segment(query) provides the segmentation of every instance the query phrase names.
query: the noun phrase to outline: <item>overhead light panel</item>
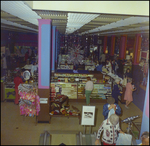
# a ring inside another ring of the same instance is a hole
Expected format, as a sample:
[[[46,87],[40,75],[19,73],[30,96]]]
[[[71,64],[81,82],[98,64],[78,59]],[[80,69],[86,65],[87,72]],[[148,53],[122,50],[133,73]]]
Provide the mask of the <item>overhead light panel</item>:
[[[99,16],[100,15],[94,14],[89,14],[75,13],[68,13],[67,23],[66,32],[66,33],[70,34],[68,33],[72,33],[80,28],[84,25],[88,23],[92,20]]]

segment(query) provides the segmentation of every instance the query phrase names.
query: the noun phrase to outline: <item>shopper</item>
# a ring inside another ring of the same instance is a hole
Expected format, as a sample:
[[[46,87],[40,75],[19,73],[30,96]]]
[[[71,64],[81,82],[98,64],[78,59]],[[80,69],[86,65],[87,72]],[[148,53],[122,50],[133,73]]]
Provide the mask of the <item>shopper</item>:
[[[132,78],[132,76],[131,72],[129,68],[127,68],[125,75],[127,78],[128,80],[128,78]]]
[[[7,68],[10,69],[10,54],[11,56],[9,48],[6,48],[6,52],[5,52],[7,64]]]
[[[60,67],[61,62],[62,58],[61,51],[60,54],[58,56],[58,67]]]
[[[29,53],[28,50],[25,54],[25,62],[27,62],[27,60],[29,57]]]
[[[18,86],[22,83],[23,83],[21,76],[20,78],[21,74],[19,70],[16,74],[16,77],[14,78],[15,90],[16,95],[15,100],[14,104],[15,102],[15,104],[19,104],[19,99],[18,90]]]
[[[65,62],[65,69],[70,69],[67,62]]]
[[[119,118],[116,114],[112,114],[109,118],[104,120],[101,125],[99,129],[98,130],[96,138],[95,145],[100,145],[100,141],[99,141],[101,134],[102,130],[103,132],[102,141],[102,145],[115,145],[116,143],[116,142],[118,135],[118,131],[119,133],[123,133],[123,134],[125,133],[121,131],[119,124]]]
[[[126,100],[126,105],[124,106],[128,109],[129,108],[128,105],[133,101],[132,92],[136,90],[136,88],[134,89],[132,85],[132,80],[130,77],[127,82],[128,82],[126,85],[125,95],[124,96],[124,100]]]
[[[119,67],[119,64],[118,57],[116,57],[115,62],[116,66],[115,64],[115,74],[117,75]]]
[[[96,66],[96,70],[102,72],[102,67],[103,67],[101,62],[98,62],[100,63]]]
[[[123,78],[123,65],[124,67],[123,62],[121,59],[119,62],[118,75],[119,77]]]
[[[25,70],[26,69],[21,69],[21,76],[20,76],[23,82],[25,82],[23,75],[23,74]]]
[[[146,131],[142,133],[141,137],[142,143],[139,145],[149,145],[149,133],[150,132]]]
[[[108,60],[106,60],[106,67],[108,71],[108,72],[112,72],[112,66],[110,61]]]
[[[121,113],[121,109],[119,105],[115,103],[115,99],[111,97],[110,96],[107,100],[107,102],[108,103],[104,104],[103,109],[103,113],[104,119],[106,119],[113,113],[117,114],[118,115],[122,114]]]
[[[121,95],[123,92],[122,93],[118,86],[120,82],[120,80],[118,79],[116,79],[115,82],[116,83],[113,87],[112,93],[112,97],[115,99],[115,103],[119,104],[118,103],[118,96],[122,96]]]
[[[87,81],[85,87],[85,91],[86,101],[87,105],[90,105],[90,96],[92,92],[93,88],[94,87],[93,82],[92,82],[90,77],[87,77]]]
[[[6,59],[5,54],[2,54],[2,68],[3,72],[2,70],[2,76],[5,76],[6,75],[7,67],[7,63]]]
[[[106,55],[104,53],[100,56],[100,60],[102,63],[103,65],[105,63]]]

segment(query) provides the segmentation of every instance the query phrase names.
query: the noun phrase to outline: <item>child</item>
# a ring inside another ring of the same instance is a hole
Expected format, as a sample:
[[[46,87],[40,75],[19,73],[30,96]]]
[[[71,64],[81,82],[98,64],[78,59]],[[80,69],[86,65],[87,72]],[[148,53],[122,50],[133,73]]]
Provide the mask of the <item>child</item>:
[[[19,70],[16,74],[16,77],[14,78],[15,90],[16,95],[15,100],[14,104],[15,103],[17,106],[19,104],[19,100],[18,89],[18,85],[19,87],[20,83],[23,83],[21,76],[20,78],[21,74]]]
[[[139,145],[149,145],[149,132],[146,131],[142,133],[141,137],[142,143]]]

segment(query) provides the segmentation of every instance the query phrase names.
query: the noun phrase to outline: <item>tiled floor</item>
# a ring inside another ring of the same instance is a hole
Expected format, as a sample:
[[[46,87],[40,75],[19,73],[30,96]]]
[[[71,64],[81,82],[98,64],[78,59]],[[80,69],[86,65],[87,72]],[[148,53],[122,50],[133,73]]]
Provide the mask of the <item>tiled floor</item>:
[[[14,104],[13,102],[1,102],[1,145],[38,145],[39,143],[40,134],[47,130],[51,135],[56,137],[56,134],[76,134],[84,131],[84,126],[80,125],[79,124],[79,119],[77,118],[55,117],[51,118],[51,124],[47,123],[37,123],[36,127],[35,125],[35,117],[27,117],[23,118],[23,116],[20,116],[19,110],[19,106]],[[132,103],[129,105],[130,109],[126,109],[123,104],[119,103],[119,104],[122,109],[122,114],[120,117],[121,121],[122,120],[128,117],[136,115],[140,115],[140,118],[133,120],[136,122],[141,122],[142,120],[142,111],[136,106]],[[95,124],[96,125],[92,127],[92,133],[97,131],[99,127],[104,119],[103,115],[102,114],[102,110],[104,103],[91,103],[92,106],[96,106]],[[82,105],[85,105],[85,103],[81,103],[73,102],[74,103],[70,103],[70,108],[72,104],[73,105],[79,109],[81,112],[82,108]],[[126,123],[121,123],[121,126],[120,126],[123,131],[126,131],[127,125]],[[63,143],[65,143],[65,138],[67,137],[63,138]],[[87,131],[88,133],[89,128],[88,126]],[[74,140],[74,136],[72,136],[73,138],[73,142]],[[66,145],[67,143],[68,139],[67,141],[66,139]]]

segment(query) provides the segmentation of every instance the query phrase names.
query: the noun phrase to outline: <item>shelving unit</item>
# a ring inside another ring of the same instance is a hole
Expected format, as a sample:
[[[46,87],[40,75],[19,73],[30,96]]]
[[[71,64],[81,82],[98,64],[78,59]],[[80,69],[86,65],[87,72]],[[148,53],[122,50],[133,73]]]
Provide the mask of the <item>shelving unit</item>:
[[[58,94],[60,94],[67,95],[69,99],[85,99],[85,85],[87,80],[87,76],[89,76],[91,77],[94,84],[94,88],[91,95],[91,99],[99,99],[103,100],[107,99],[108,96],[111,96],[112,88],[111,89],[111,84],[97,83],[96,79],[93,74],[63,74],[55,73],[53,77],[52,76],[51,85],[51,98],[53,98]],[[67,82],[65,82],[65,80],[67,77]]]

